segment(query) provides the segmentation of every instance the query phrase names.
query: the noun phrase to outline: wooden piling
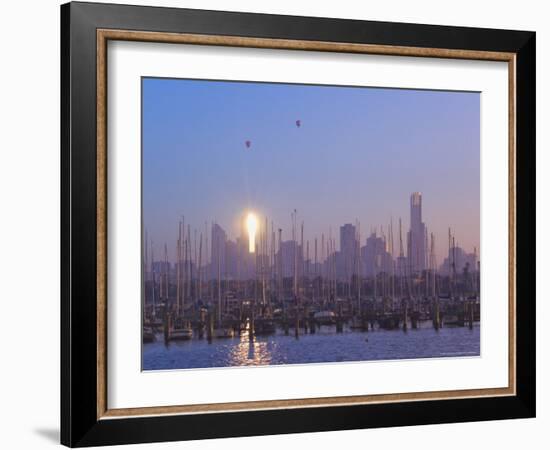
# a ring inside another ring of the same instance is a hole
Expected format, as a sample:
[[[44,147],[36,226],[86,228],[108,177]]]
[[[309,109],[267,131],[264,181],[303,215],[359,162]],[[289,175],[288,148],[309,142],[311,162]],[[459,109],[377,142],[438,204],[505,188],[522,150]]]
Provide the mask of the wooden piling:
[[[202,340],[204,337],[204,322],[200,321],[198,323],[197,329],[198,333],[198,338]]]
[[[286,311],[283,316],[282,323],[284,333],[287,337],[289,334],[289,322],[287,314],[286,315]]]
[[[299,312],[298,303],[298,299],[296,298],[295,317],[294,316],[295,322],[294,326],[295,330],[295,338],[298,339],[299,337],[300,316]]]
[[[438,331],[440,327],[440,319],[439,302],[436,298],[434,301],[434,310],[433,325],[435,330]]]
[[[309,322],[309,326],[310,334],[315,334],[316,330],[316,326],[315,319],[311,318],[310,318]]]
[[[170,339],[171,319],[169,314],[165,313],[163,322],[164,334],[164,338],[165,344],[169,344]]]
[[[418,313],[417,311],[413,311],[411,314],[411,328],[413,329],[417,329],[418,327]]]
[[[252,310],[250,315],[249,322],[249,341],[253,341],[254,340],[255,328],[255,315],[253,310]]]
[[[213,338],[214,330],[214,316],[210,310],[208,313],[207,319],[208,323],[207,330],[207,338],[209,343],[211,343]]]

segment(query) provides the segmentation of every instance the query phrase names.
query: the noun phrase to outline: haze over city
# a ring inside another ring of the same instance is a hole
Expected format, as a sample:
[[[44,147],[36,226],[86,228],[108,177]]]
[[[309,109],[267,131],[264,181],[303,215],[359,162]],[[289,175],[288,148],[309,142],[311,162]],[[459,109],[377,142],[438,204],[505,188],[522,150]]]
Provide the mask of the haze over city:
[[[291,240],[291,212],[297,208],[299,222],[304,221],[304,242],[331,230],[337,246],[341,225],[361,222],[361,246],[374,228],[387,227],[392,217],[396,252],[398,248],[398,219],[402,217],[404,238],[410,226],[410,195],[417,191],[422,193],[422,220],[436,239],[436,254],[439,264],[447,254],[447,231],[451,226],[459,246],[470,252],[479,245],[480,170],[479,93],[369,88],[160,79],[144,78],[143,84],[143,218],[148,234],[160,247],[167,242],[170,262],[175,260],[174,244],[178,233],[178,222],[183,214],[193,230],[204,231],[204,222],[216,222],[224,228],[229,240],[241,235],[240,226],[245,214],[253,210],[262,220],[265,215],[283,232],[283,240]]]

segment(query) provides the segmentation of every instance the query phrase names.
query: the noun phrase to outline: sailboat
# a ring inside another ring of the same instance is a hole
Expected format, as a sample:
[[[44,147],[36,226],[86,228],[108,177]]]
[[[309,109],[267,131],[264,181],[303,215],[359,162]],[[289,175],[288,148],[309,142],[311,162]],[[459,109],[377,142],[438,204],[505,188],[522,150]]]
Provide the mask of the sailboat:
[[[180,317],[175,319],[174,323],[174,327],[170,331],[170,340],[188,340],[192,339],[193,335],[193,330],[190,321]]]
[[[234,332],[233,328],[229,327],[220,327],[214,329],[214,338],[220,339],[221,338],[233,338],[234,336]]]
[[[143,332],[142,337],[143,343],[151,343],[156,341],[156,336],[152,327],[148,326],[144,326],[143,328]]]

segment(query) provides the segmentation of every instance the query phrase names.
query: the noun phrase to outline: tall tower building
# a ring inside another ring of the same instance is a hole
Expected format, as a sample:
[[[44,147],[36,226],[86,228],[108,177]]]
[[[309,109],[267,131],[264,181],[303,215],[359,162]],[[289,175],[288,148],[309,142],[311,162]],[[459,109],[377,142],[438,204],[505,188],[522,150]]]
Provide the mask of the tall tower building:
[[[218,270],[219,268],[219,273],[222,278],[224,277],[226,269],[225,265],[226,261],[226,246],[227,236],[222,227],[215,223],[212,225],[211,242],[211,275],[212,279],[216,279],[218,276]]]
[[[351,224],[345,224],[340,227],[340,266],[338,269],[339,276],[348,278],[352,276],[355,267],[355,263],[354,265],[357,249],[357,242],[356,227]]]
[[[408,233],[407,258],[410,265],[410,270],[414,273],[418,273],[426,269],[427,265],[426,258],[426,227],[422,220],[422,194],[419,192],[415,192],[411,194],[410,201],[410,229]]]
[[[301,246],[297,243],[291,240],[281,242],[280,251],[277,252],[277,259],[280,260],[281,265],[282,269],[282,276],[286,278],[293,276],[294,272],[295,260],[297,264],[297,272],[300,273],[300,268],[303,265]]]

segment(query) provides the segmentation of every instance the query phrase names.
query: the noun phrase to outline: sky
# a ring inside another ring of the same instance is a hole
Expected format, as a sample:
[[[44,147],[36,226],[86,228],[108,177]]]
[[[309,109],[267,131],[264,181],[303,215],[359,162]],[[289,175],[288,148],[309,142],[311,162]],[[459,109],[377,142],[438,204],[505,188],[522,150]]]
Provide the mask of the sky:
[[[398,239],[398,219],[402,217],[404,238],[409,226],[409,196],[418,190],[423,196],[423,220],[436,239],[436,252],[439,264],[446,255],[448,226],[452,228],[458,244],[468,252],[479,246],[480,224],[480,93],[441,91],[174,79],[142,78],[142,200],[144,227],[157,246],[168,244],[170,260],[174,260],[178,223],[182,215],[193,229],[204,230],[205,222],[218,222],[233,240],[239,233],[239,226],[246,211],[253,211],[283,229],[283,240],[291,239],[291,213],[296,208],[299,222],[304,221],[304,239],[312,240],[331,230],[337,238],[341,224],[361,222],[362,244],[374,227],[387,226],[393,218],[394,239]]]

